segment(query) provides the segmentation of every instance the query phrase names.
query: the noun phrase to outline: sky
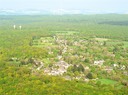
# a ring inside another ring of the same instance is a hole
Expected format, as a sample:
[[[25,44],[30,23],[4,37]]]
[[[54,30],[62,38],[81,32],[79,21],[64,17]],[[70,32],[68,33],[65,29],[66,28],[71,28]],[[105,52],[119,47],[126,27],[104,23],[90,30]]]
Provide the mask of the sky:
[[[27,10],[31,9],[38,10],[55,10],[59,9],[70,10],[84,10],[95,11],[93,12],[97,11],[100,11],[105,12],[103,11],[114,12],[128,12],[128,0],[0,0],[0,10],[4,9],[9,10]]]

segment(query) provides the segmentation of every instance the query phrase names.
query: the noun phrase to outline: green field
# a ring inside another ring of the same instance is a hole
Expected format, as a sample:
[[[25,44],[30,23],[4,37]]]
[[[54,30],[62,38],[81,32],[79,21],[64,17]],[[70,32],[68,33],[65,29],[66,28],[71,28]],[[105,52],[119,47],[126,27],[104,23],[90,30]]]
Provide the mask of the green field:
[[[116,81],[108,79],[100,79],[97,81],[100,81],[102,85],[103,84],[113,84],[113,85],[117,83]]]

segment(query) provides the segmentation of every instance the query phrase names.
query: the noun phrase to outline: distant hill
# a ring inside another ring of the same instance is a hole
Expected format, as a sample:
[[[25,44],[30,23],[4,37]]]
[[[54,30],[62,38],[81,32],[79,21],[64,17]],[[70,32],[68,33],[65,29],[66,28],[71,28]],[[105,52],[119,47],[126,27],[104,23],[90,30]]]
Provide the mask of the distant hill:
[[[0,15],[58,15],[73,14],[106,14],[117,13],[117,12],[111,12],[107,11],[109,12],[105,11],[107,12],[97,11],[83,10],[66,10],[62,9],[50,10],[35,10],[31,9],[29,10],[0,10]],[[119,11],[118,14],[126,14],[128,12],[121,12],[119,13]]]

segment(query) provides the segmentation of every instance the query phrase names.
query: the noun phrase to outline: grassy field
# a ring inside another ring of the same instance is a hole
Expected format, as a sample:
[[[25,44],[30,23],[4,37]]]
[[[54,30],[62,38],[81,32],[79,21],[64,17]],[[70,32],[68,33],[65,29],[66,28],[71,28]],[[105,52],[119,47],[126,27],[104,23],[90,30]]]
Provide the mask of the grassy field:
[[[117,83],[118,82],[113,80],[107,79],[101,79],[97,80],[100,81],[102,85],[103,84],[113,84],[113,85]]]
[[[123,47],[127,48],[128,46],[128,41],[115,40],[111,40],[106,43],[109,45],[123,45]]]

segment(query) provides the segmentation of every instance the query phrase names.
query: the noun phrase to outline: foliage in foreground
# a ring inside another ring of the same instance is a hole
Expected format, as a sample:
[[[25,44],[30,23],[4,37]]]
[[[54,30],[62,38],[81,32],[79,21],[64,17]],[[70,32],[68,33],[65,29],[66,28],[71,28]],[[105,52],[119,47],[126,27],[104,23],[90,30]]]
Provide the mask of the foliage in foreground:
[[[95,82],[91,81],[88,83],[82,81],[72,80],[73,81],[64,80],[63,78],[51,76],[44,75],[44,74],[40,72],[35,72],[37,73],[30,74],[30,71],[24,67],[16,67],[12,65],[9,65],[5,64],[7,65],[3,67],[5,68],[0,68],[1,70],[0,77],[0,86],[1,84],[0,90],[0,94],[3,95],[127,95],[128,91],[127,87],[123,87],[121,90],[119,87],[118,89],[116,84],[114,85],[108,85],[102,84],[99,82]]]

